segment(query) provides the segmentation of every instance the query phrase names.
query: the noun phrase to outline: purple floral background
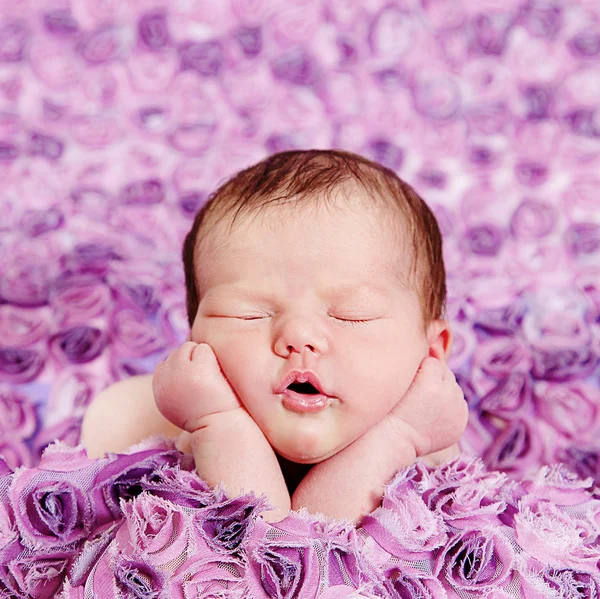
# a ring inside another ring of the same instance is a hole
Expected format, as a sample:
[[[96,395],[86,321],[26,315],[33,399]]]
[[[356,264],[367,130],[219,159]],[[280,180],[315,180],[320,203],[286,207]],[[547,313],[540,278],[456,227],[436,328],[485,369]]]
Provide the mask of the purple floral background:
[[[168,508],[142,493],[133,503],[118,503],[141,492],[112,496],[124,457],[92,463],[58,445],[40,462],[43,449],[56,439],[77,446],[81,418],[90,399],[111,382],[151,370],[187,335],[180,247],[196,211],[222,179],[276,150],[334,146],[362,153],[396,170],[423,195],[437,214],[444,235],[449,294],[448,314],[456,334],[451,362],[472,410],[462,449],[482,458],[468,468],[488,468],[452,488],[447,475],[418,470],[406,498],[390,499],[368,526],[338,537],[333,529],[319,537],[336,564],[353,562],[328,580],[380,596],[446,597],[460,589],[463,596],[567,596],[570,587],[598,591],[599,503],[592,489],[600,484],[600,156],[600,7],[595,0],[361,0],[169,0],[0,0],[0,452],[6,463],[0,477],[0,546],[5,545],[0,582],[15,596],[52,597],[70,571],[71,596],[80,597],[93,563],[121,574],[113,596],[159,597],[165,566],[142,559],[143,575],[134,574],[123,526],[157,509],[164,521],[187,522],[194,510],[225,501],[223,496]],[[189,599],[209,580],[235,597],[237,581],[256,575],[261,591],[239,586],[239,596],[310,597],[297,567],[298,558],[322,564],[324,552],[301,544],[317,521],[293,519],[292,545],[256,548],[254,567],[225,551],[218,581],[208,556],[196,569],[197,587],[168,592]],[[410,549],[416,540],[395,533],[399,513],[426,526],[422,547]],[[36,477],[54,486],[26,504],[17,503],[15,489]],[[133,470],[132,481],[174,467],[181,456]],[[455,557],[464,567],[466,546],[480,556],[481,573],[452,570]],[[309,588],[331,598],[349,595],[325,589],[322,566]],[[52,521],[58,505],[69,513],[69,525]],[[570,538],[565,557],[554,557],[553,546]],[[451,510],[459,486],[463,502],[460,518]],[[539,469],[560,462],[581,478],[572,479],[565,469]],[[246,502],[241,520],[259,522]],[[526,582],[533,571],[540,573],[541,587]],[[194,556],[189,538],[178,556]],[[191,474],[180,487],[195,489]],[[51,548],[40,563],[38,548]],[[26,516],[35,514],[32,534]]]

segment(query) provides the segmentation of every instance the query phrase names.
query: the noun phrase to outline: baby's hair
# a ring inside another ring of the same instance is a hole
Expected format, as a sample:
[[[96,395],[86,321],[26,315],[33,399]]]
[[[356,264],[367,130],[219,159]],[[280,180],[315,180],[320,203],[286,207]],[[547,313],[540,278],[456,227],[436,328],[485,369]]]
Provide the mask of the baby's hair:
[[[424,327],[433,320],[442,317],[446,299],[445,271],[442,253],[442,237],[435,217],[424,201],[411,186],[398,177],[392,170],[356,154],[340,150],[294,150],[273,154],[258,163],[235,174],[216,189],[196,215],[192,226],[184,241],[182,255],[185,273],[188,322],[192,328],[199,304],[198,282],[196,276],[196,265],[199,241],[206,237],[209,226],[218,222],[225,216],[230,217],[230,231],[239,215],[246,213],[258,213],[267,206],[293,202],[301,205],[331,199],[334,192],[343,192],[359,186],[363,188],[373,207],[393,207],[398,217],[398,230],[406,230],[407,224],[412,240],[413,259],[412,269],[417,278],[417,289],[422,292],[423,298],[421,302]]]

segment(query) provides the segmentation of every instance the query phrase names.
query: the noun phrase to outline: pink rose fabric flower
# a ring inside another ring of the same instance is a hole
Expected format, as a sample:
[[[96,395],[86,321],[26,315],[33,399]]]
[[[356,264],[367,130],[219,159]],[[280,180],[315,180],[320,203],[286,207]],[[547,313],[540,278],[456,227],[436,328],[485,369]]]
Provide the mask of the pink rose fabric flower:
[[[26,439],[32,436],[36,429],[38,422],[38,418],[34,407],[28,400],[28,398],[6,387],[0,389],[0,434],[3,439],[10,438]]]
[[[8,564],[9,571],[16,584],[16,589],[27,594],[29,596],[44,599],[49,599],[54,596],[61,586],[69,563],[69,554],[64,554],[51,557],[46,559],[37,557],[25,558],[14,560]]]
[[[242,577],[245,566],[241,560],[219,554],[221,555],[204,555],[200,557],[196,555],[185,561],[184,568],[179,570],[177,576],[172,579],[168,588],[169,596],[175,599],[186,599],[194,597],[205,597],[209,598],[230,597],[234,599],[242,599],[248,596],[248,589]]]
[[[592,597],[600,595],[600,577],[591,573],[564,568],[558,569],[551,568],[548,572],[544,574],[544,580],[550,589],[551,589],[560,596],[568,596],[576,593],[585,597]]]
[[[198,512],[193,523],[207,543],[214,551],[229,554],[236,554],[243,550],[247,543],[258,514],[266,508],[264,502],[258,501],[252,496],[247,495],[212,504]]]
[[[515,556],[515,552],[507,538],[490,528],[481,530],[469,530],[453,536],[443,550],[438,552],[435,574],[440,575],[445,582],[455,589],[465,591],[480,592],[488,589],[501,587],[509,578],[513,572],[513,563]]]
[[[397,558],[413,561],[427,557],[433,550],[444,545],[448,536],[446,526],[441,515],[430,510],[419,494],[415,491],[408,490],[397,496],[387,496],[384,502],[385,507],[381,507],[363,518],[361,525],[384,549]]]
[[[568,567],[582,569],[591,573],[597,572],[598,556],[598,548],[593,545],[598,535],[598,531],[587,522],[578,518],[571,517],[567,511],[548,500],[525,496],[521,501],[519,513],[515,517],[515,537],[520,546],[532,557],[542,564],[548,565],[555,568]]]
[[[123,510],[129,536],[136,552],[143,556],[151,565],[161,565],[181,556],[186,548],[187,540],[184,530],[191,524],[187,515],[171,503],[149,494],[144,493],[129,502],[123,504]]]

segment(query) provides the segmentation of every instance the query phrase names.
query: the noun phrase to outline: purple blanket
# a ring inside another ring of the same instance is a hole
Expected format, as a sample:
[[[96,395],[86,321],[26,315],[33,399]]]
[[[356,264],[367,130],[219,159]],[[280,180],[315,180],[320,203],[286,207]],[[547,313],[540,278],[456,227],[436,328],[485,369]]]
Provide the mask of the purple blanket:
[[[102,460],[88,460],[84,451],[57,444],[47,449],[38,467],[18,469],[14,474],[0,462],[0,593],[2,597],[65,598],[251,598],[378,597],[419,598],[474,597],[540,599],[549,597],[594,598],[600,594],[600,495],[589,477],[584,481],[560,466],[542,468],[536,476],[516,482],[500,472],[488,472],[480,458],[464,457],[430,471],[419,463],[399,473],[386,489],[382,505],[364,519],[359,527],[297,511],[273,526],[257,515],[266,504],[252,495],[230,498],[206,485],[196,475],[189,457],[156,440],[128,455],[111,454]]]
[[[351,2],[346,0],[0,0],[0,456],[0,597],[234,597],[346,597],[358,589],[366,597],[600,597],[600,365],[600,121],[600,8],[595,0],[424,0]],[[451,362],[471,408],[470,422],[462,444],[466,457],[432,472],[419,465],[401,473],[389,487],[382,506],[357,528],[297,513],[274,528],[255,515],[261,500],[212,492],[196,477],[189,459],[160,441],[94,462],[76,449],[82,415],[91,398],[111,382],[152,370],[188,334],[180,246],[194,214],[220,180],[275,150],[335,146],[364,154],[396,170],[424,196],[437,214],[444,236],[449,295],[448,310],[455,336]]]

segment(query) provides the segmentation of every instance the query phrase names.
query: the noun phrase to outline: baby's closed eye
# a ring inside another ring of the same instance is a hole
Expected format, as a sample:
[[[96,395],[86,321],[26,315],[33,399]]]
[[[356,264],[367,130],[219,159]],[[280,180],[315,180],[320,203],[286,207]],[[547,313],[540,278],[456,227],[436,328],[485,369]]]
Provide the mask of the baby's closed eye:
[[[333,317],[335,320],[353,325],[355,325],[367,323],[377,319],[352,319],[336,317]]]
[[[328,315],[333,319],[341,322],[350,323],[365,323],[377,320],[377,318],[356,318],[348,317],[344,318],[339,316]],[[268,314],[263,315],[255,315],[233,316],[222,316],[228,318],[232,318],[249,321],[266,319],[271,318],[272,315]]]
[[[265,319],[270,317],[270,315],[264,315],[260,316],[246,316],[236,317],[244,320],[256,320]]]
[[[333,316],[331,318],[337,321],[345,324],[354,325],[364,324],[378,319],[373,318],[369,319],[360,319],[344,318]],[[270,314],[265,316],[252,316],[238,317],[243,320],[250,321],[262,320],[265,319],[270,318]]]

